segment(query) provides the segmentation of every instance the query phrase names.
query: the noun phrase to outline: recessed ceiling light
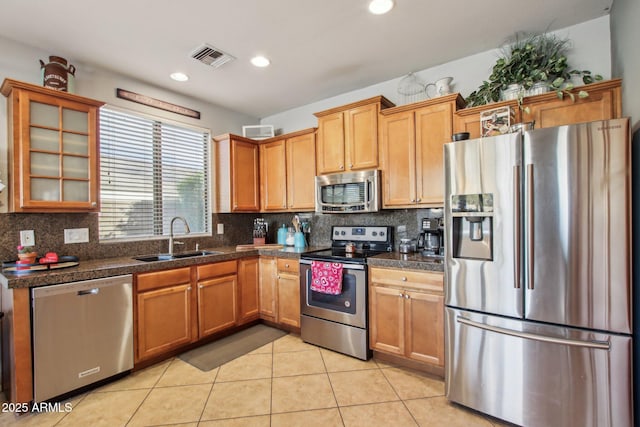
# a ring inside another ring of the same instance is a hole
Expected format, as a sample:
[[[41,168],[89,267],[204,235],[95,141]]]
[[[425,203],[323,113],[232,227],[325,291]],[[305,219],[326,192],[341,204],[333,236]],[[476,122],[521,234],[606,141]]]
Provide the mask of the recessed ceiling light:
[[[251,61],[252,64],[257,67],[266,67],[270,65],[270,61],[268,58],[259,55],[252,58]]]
[[[388,12],[393,8],[394,4],[394,0],[372,0],[369,4],[369,11],[373,14],[379,15],[384,14]]]
[[[181,72],[175,72],[170,75],[171,79],[175,80],[176,81],[183,82],[189,80],[189,77],[185,74]]]

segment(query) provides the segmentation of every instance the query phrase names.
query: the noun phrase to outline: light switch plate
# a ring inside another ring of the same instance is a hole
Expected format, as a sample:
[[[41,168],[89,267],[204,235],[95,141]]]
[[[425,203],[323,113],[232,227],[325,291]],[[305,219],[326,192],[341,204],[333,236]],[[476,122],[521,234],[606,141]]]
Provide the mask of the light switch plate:
[[[21,230],[20,233],[20,241],[22,246],[35,246],[35,238],[34,231],[32,230]]]
[[[218,223],[217,226],[217,234],[224,234],[224,224],[222,223]]]
[[[88,228],[78,228],[74,229],[64,229],[64,244],[75,243],[85,243],[89,242],[89,232]]]

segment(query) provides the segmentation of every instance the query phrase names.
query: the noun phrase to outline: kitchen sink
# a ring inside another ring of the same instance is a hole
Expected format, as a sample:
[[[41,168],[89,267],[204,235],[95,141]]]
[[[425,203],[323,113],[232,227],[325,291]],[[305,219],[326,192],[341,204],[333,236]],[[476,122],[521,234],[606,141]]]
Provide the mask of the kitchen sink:
[[[171,255],[167,253],[161,254],[147,255],[133,258],[137,260],[145,262],[164,261],[186,258],[198,257],[200,256],[221,254],[223,252],[213,251],[194,251],[190,252],[178,253]]]

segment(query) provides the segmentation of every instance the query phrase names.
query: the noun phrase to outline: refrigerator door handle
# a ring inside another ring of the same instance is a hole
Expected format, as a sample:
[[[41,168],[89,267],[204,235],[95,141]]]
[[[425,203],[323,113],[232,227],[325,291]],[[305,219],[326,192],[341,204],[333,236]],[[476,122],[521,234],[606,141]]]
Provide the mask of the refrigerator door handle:
[[[514,198],[514,223],[515,227],[514,250],[515,257],[514,272],[514,289],[521,289],[521,232],[520,221],[521,213],[520,209],[521,205],[520,194],[520,165],[513,166]]]
[[[527,256],[527,289],[532,290],[534,289],[534,258],[533,254],[534,246],[533,242],[534,240],[534,186],[533,181],[534,175],[533,164],[528,164],[526,167],[527,178],[526,199],[527,207],[526,218],[527,216],[526,225]]]
[[[520,338],[550,343],[572,346],[606,350],[610,350],[610,341],[585,341],[561,338],[547,336],[513,330],[489,325],[471,320],[461,316],[457,316],[456,319],[458,323],[501,334],[509,335]]]

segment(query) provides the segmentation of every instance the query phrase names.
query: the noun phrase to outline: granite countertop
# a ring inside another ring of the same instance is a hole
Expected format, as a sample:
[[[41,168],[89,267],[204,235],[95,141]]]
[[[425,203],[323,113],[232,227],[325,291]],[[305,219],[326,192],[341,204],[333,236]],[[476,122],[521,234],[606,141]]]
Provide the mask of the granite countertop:
[[[255,249],[239,251],[234,247],[208,248],[202,250],[216,252],[215,254],[161,261],[146,262],[137,260],[132,256],[80,261],[78,266],[51,270],[41,271],[25,274],[16,274],[8,272],[0,274],[0,284],[9,288],[27,288],[108,277],[120,275],[140,273],[158,270],[177,268],[209,263],[231,260],[252,256],[262,255],[286,258],[299,259],[303,253],[326,249],[322,247],[314,247],[299,249],[288,247],[280,249]]]
[[[260,255],[284,258],[299,259],[302,254],[327,249],[323,247],[310,247],[302,249],[290,247],[275,249],[264,248],[238,251],[235,247],[208,248],[203,250],[215,252],[215,254],[161,261],[146,262],[137,260],[132,256],[80,261],[78,266],[54,270],[40,271],[27,274],[15,274],[7,272],[0,274],[0,284],[9,288],[25,288],[102,278],[120,275],[140,273],[231,260]],[[444,271],[444,266],[441,260],[425,257],[418,253],[406,254],[401,254],[397,252],[384,253],[367,259],[368,265],[373,266],[414,269],[440,272]]]
[[[390,252],[367,258],[367,264],[370,266],[408,269],[432,271],[435,272],[444,272],[444,263],[442,259],[424,256],[419,253],[413,253],[405,254],[397,252]]]

